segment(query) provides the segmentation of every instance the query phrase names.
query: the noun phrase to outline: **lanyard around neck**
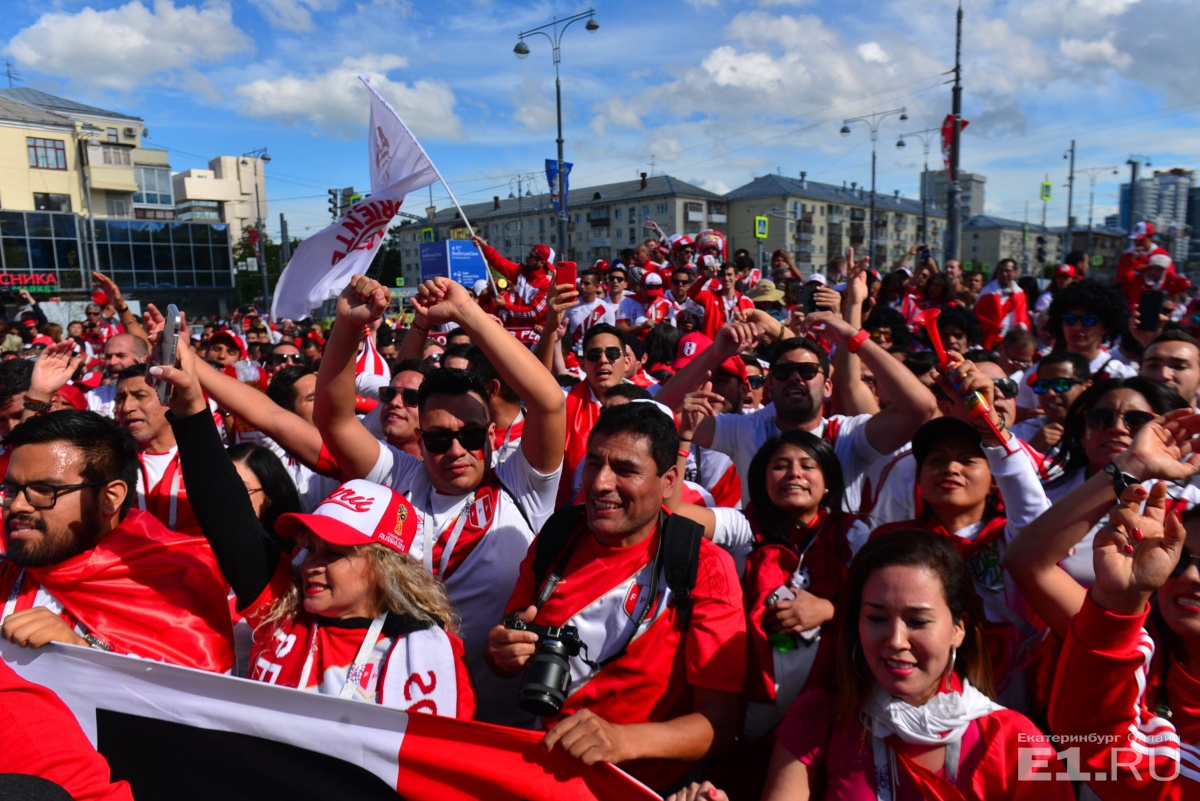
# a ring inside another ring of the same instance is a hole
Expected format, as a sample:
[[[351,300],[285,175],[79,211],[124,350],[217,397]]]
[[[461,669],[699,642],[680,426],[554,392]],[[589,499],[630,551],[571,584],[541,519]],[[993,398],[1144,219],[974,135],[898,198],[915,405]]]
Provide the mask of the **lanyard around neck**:
[[[435,537],[433,520],[432,499],[433,488],[431,484],[426,494],[425,503],[425,518],[423,522],[423,552],[422,557],[425,568],[430,574],[444,578],[452,552],[457,543],[464,528],[471,507],[475,500],[476,492],[472,491],[458,515],[444,547],[439,566],[438,572],[434,573],[433,568],[433,544],[440,538],[440,534]]]
[[[354,689],[364,672],[368,658],[377,643],[388,612],[384,612],[372,621],[359,648],[353,663],[348,667],[347,676],[339,693],[339,698],[348,699],[353,695]],[[309,648],[297,689],[306,690],[314,664],[317,648],[319,624],[314,617]],[[318,677],[318,687],[321,682]]]

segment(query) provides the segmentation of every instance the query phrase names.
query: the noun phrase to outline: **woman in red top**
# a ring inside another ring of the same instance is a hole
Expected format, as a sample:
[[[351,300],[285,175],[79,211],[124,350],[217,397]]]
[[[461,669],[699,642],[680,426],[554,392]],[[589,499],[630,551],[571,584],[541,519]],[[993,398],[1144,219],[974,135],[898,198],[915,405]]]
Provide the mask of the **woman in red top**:
[[[874,539],[862,548],[851,567],[839,624],[838,655],[839,686],[836,691],[808,690],[800,696],[778,729],[764,799],[779,801],[831,798],[853,801],[876,799],[1074,799],[1070,782],[1042,782],[1037,774],[1054,761],[1054,749],[1026,717],[997,705],[991,698],[990,666],[983,647],[982,608],[968,568],[946,538],[910,528]],[[676,799],[705,797],[695,784]]]

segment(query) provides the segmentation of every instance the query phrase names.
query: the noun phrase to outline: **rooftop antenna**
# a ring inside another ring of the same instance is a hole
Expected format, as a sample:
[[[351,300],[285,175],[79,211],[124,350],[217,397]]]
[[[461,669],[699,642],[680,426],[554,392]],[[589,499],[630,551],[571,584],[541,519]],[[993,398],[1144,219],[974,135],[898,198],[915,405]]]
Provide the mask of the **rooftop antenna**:
[[[22,80],[19,72],[16,68],[11,59],[5,58],[5,75],[8,81],[8,88],[14,88],[14,83]]]
[[[656,156],[652,153],[651,159],[650,172],[650,176],[652,177],[654,176],[656,161]]]

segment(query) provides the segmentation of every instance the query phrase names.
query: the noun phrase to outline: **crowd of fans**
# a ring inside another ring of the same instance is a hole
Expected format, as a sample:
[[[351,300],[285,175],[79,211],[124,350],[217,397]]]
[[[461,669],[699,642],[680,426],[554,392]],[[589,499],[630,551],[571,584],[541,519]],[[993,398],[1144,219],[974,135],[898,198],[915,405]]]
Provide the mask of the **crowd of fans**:
[[[183,325],[177,361],[158,363],[167,320],[152,305],[139,320],[103,274],[86,321],[49,325],[33,297],[0,338],[1,505],[4,511],[0,634],[21,646],[81,645],[404,710],[545,730],[544,745],[591,763],[610,761],[670,799],[1200,797],[1200,414],[1200,303],[1142,222],[1112,282],[1088,278],[1086,254],[1070,253],[1045,286],[1002,259],[990,276],[935,262],[920,244],[891,266],[848,255],[807,274],[781,249],[761,266],[715,231],[651,238],[612,261],[566,269],[546,244],[513,263],[476,237],[493,277],[470,288],[439,277],[420,286],[409,315],[395,316],[387,288],[357,275],[339,296],[333,322],[267,320],[248,308],[219,321]],[[96,788],[92,766],[78,779]]]

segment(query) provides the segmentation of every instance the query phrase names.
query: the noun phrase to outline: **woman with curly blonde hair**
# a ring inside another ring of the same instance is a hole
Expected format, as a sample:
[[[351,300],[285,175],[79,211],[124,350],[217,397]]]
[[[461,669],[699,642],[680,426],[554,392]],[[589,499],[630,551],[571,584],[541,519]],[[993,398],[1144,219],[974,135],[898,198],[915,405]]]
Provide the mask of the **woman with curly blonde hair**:
[[[195,375],[192,354],[182,348],[178,368],[154,367],[154,374],[173,384],[170,420],[176,436],[185,484],[198,521],[236,598],[236,612],[255,628],[248,673],[250,679],[406,710],[470,719],[474,712],[474,697],[457,633],[458,621],[441,584],[407,555],[417,529],[417,513],[404,497],[384,486],[359,479],[342,484],[310,514],[288,513],[276,520],[276,534],[295,540],[302,549],[295,565],[255,515],[248,490],[226,454]]]

